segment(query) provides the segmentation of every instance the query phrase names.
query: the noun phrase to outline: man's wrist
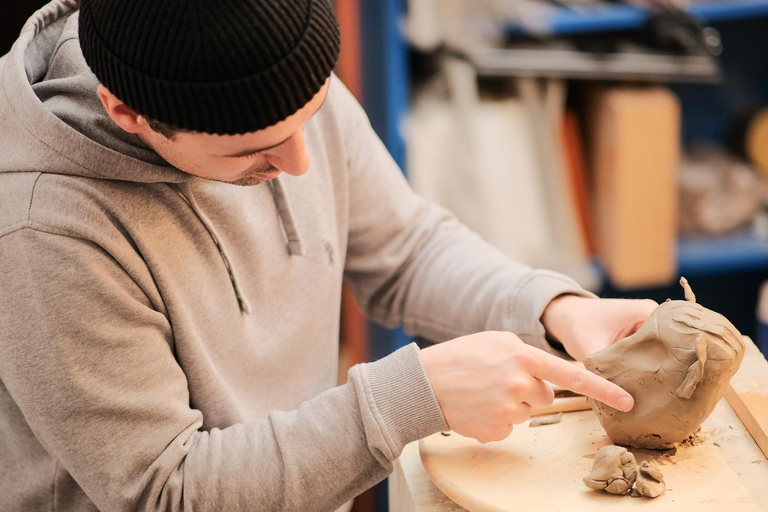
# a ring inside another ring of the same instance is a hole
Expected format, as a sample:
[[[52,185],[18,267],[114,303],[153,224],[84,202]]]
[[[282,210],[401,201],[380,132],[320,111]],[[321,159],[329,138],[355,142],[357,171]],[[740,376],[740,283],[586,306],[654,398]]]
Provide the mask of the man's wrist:
[[[562,317],[561,312],[564,306],[563,302],[567,303],[569,298],[577,298],[580,296],[570,293],[563,293],[553,298],[545,308],[540,319],[545,331],[545,338],[551,345],[557,348],[562,348],[559,335],[561,332],[559,321]]]

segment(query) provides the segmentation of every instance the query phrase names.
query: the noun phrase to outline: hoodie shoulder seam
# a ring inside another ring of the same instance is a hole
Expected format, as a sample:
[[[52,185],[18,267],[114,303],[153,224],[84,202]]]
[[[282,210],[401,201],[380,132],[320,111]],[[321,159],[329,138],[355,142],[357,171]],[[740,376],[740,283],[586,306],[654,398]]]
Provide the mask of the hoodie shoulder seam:
[[[12,234],[23,229],[28,228],[26,220],[22,222],[10,226],[6,231],[0,232],[0,240],[8,235]]]
[[[111,251],[95,240],[81,234],[74,233],[62,228],[38,222],[22,222],[15,225],[5,232],[0,232],[0,242],[10,235],[27,230],[34,232],[46,234],[80,241],[91,244],[96,247],[107,255],[123,270],[142,292],[154,309],[170,320],[164,298],[161,296],[159,307],[153,300],[151,296],[139,283],[133,276],[126,267],[121,264]]]
[[[25,221],[12,226],[6,231],[0,233],[0,240],[14,233],[27,229],[33,231],[76,239],[93,241],[75,233],[70,232],[66,230],[37,222]]]

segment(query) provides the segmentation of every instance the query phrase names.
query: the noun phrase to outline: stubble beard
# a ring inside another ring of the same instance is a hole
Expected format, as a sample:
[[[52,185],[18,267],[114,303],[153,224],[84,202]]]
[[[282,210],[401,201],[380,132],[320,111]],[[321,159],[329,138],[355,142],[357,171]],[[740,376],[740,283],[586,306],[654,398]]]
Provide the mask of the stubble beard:
[[[236,180],[228,182],[234,185],[247,187],[250,186],[256,186],[263,183],[268,180],[266,180],[258,175],[263,174],[272,173],[278,171],[273,165],[267,164],[266,166],[246,171],[244,176]]]

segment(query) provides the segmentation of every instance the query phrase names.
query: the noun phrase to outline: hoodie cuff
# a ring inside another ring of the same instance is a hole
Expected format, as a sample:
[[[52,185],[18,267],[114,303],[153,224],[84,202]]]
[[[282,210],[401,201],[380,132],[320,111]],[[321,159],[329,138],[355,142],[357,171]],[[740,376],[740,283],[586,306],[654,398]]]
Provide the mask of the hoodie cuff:
[[[360,390],[365,398],[360,405],[366,407],[379,432],[384,439],[388,449],[385,454],[388,459],[393,460],[399,456],[404,446],[410,442],[426,437],[439,431],[448,430],[448,426],[423,368],[419,354],[419,349],[415,343],[411,343],[386,357],[373,363],[361,364],[350,370],[350,378]],[[369,415],[364,413],[364,418]]]
[[[534,270],[509,300],[505,317],[502,321],[503,329],[514,333],[528,344],[560,357],[571,359],[569,355],[564,351],[554,347],[546,339],[546,332],[541,320],[544,311],[551,301],[560,295],[569,294],[585,297],[597,297],[592,293],[585,290],[572,279],[559,273],[545,270]]]

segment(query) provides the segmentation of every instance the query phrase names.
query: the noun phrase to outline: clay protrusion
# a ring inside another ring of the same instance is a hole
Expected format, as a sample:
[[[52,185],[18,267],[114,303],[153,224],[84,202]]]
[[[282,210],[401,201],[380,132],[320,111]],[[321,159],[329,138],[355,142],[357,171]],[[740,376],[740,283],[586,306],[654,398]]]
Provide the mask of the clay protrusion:
[[[692,303],[696,303],[696,298],[686,278],[681,276],[679,283],[683,286],[684,292],[685,300]]]

